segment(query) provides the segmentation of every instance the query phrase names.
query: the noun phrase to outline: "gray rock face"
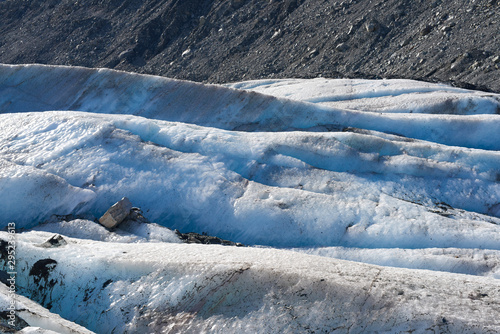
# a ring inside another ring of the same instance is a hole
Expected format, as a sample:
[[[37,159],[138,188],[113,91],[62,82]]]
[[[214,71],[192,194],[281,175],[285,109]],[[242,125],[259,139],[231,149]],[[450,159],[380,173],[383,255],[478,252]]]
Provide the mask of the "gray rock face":
[[[186,243],[209,244],[216,244],[228,246],[236,246],[240,247],[244,246],[243,244],[230,241],[226,240],[213,236],[191,232],[187,233],[182,233],[176,229],[174,231],[181,240]]]
[[[132,204],[128,198],[124,197],[118,202],[113,205],[99,220],[102,225],[110,229],[115,227],[123,221],[129,215],[132,208]]]
[[[61,235],[57,234],[48,239],[47,241],[40,245],[40,247],[47,248],[54,248],[63,246],[67,245],[67,242],[66,241]]]
[[[459,86],[500,92],[500,66],[497,58],[500,52],[500,1],[482,0],[420,0],[416,1],[394,0],[359,0],[337,1],[309,0],[268,1],[188,0],[183,1],[165,0],[126,1],[102,0],[92,2],[24,0],[0,1],[0,63],[40,63],[114,68],[122,70],[207,82],[231,82],[249,79],[295,77],[408,78],[452,83]],[[461,65],[452,67],[458,61]]]

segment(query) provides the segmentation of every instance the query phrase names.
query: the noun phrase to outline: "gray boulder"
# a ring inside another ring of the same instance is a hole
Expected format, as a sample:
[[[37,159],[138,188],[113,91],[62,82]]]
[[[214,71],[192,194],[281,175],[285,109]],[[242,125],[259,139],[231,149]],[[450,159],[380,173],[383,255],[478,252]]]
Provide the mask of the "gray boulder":
[[[127,218],[132,208],[132,204],[127,197],[123,197],[120,201],[111,206],[105,214],[99,219],[99,223],[106,227],[110,229],[115,227]]]

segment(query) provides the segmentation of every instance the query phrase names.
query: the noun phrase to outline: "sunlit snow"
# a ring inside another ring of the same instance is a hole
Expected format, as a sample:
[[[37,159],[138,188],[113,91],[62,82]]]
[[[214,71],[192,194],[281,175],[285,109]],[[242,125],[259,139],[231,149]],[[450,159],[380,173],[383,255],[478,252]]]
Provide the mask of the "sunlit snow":
[[[0,226],[15,222],[17,228],[35,230],[19,234],[19,289],[57,314],[99,333],[154,330],[180,330],[226,332],[271,332],[332,331],[422,331],[429,327],[457,332],[494,332],[500,329],[498,302],[500,266],[500,95],[408,80],[291,79],[249,81],[218,86],[105,70],[33,65],[0,65]],[[153,224],[124,226],[112,232],[92,221],[125,195]],[[49,301],[35,292],[28,274],[30,266],[43,257],[58,260]],[[181,244],[171,229],[208,234],[254,247],[246,248]],[[72,241],[62,248],[44,249],[37,247],[53,234],[58,233]],[[481,308],[483,317],[471,317],[476,306]]]

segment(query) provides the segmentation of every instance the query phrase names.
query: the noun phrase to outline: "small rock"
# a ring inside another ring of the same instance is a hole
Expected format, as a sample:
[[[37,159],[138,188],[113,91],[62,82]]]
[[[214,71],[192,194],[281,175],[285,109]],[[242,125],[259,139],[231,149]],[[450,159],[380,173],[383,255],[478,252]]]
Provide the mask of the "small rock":
[[[365,23],[365,28],[367,32],[375,32],[377,29],[377,24],[374,22],[369,22]]]
[[[243,244],[222,239],[214,236],[210,236],[205,234],[200,234],[192,232],[186,233],[182,233],[176,229],[174,231],[181,240],[186,243],[209,244],[216,244],[228,246],[235,246],[240,247],[244,246]]]
[[[134,53],[133,49],[128,49],[122,52],[118,55],[118,59],[121,60],[130,58]]]
[[[314,49],[309,52],[307,57],[309,58],[313,58],[317,56],[319,53],[320,52],[316,49]]]
[[[115,227],[123,221],[129,214],[132,208],[132,205],[130,201],[127,197],[123,197],[120,201],[116,203],[112,206],[108,210],[99,220],[102,225],[108,228],[112,228]]]
[[[411,41],[408,37],[407,39],[404,40],[399,44],[401,48],[402,47],[409,45]]]
[[[61,235],[57,234],[48,239],[47,241],[40,245],[40,247],[47,248],[54,248],[63,246],[68,244],[67,243],[66,241]]]
[[[448,32],[452,30],[452,26],[450,25],[446,25],[442,27],[441,30],[441,31],[446,32]]]
[[[278,30],[274,32],[274,33],[271,37],[271,39],[274,39],[280,37],[282,34],[281,29],[278,29]]]
[[[347,50],[348,48],[348,47],[345,43],[341,43],[337,45],[335,49],[336,51],[343,52]]]
[[[420,31],[420,35],[423,36],[428,35],[431,31],[432,30],[431,26],[428,25],[426,26]]]
[[[469,68],[472,70],[477,70],[481,65],[481,63],[477,61],[475,61]]]
[[[126,221],[135,222],[139,223],[148,224],[150,223],[148,219],[144,217],[140,208],[134,207],[130,210],[130,214],[127,216]]]
[[[471,299],[474,300],[479,300],[483,298],[488,296],[488,294],[484,293],[477,292],[473,293],[471,293],[467,296]]]
[[[465,53],[461,55],[451,64],[450,69],[458,71],[462,71],[466,69],[472,61],[472,55],[467,52]]]

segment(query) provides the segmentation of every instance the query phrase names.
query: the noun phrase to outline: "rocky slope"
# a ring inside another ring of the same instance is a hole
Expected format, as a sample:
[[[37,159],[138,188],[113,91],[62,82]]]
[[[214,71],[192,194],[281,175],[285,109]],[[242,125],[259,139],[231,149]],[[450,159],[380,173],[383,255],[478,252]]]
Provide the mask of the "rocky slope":
[[[141,2],[108,0],[76,1],[0,0],[0,63],[40,63],[104,67],[206,82],[226,82],[260,78],[297,77],[400,77],[452,83],[460,86],[500,92],[500,21],[499,16],[500,2],[496,0],[418,0],[409,2],[401,0],[359,0],[339,1],[305,0],[268,1],[252,0],[146,0]]]

